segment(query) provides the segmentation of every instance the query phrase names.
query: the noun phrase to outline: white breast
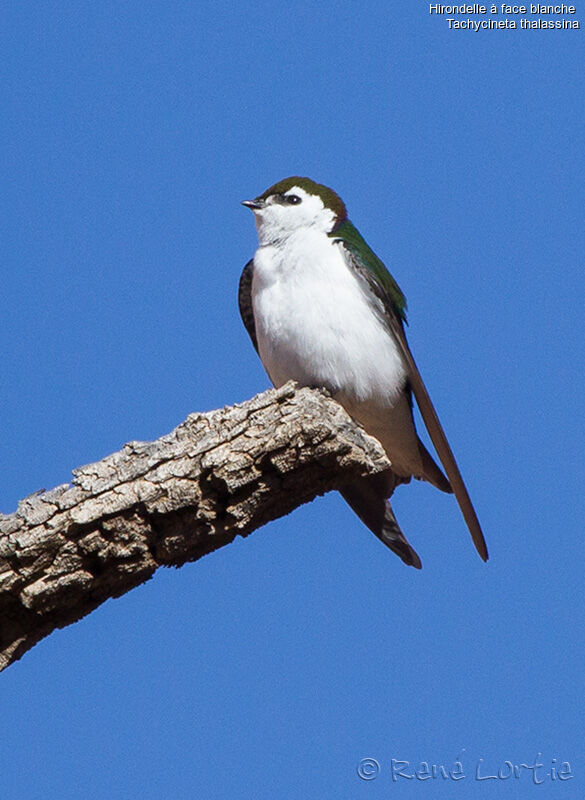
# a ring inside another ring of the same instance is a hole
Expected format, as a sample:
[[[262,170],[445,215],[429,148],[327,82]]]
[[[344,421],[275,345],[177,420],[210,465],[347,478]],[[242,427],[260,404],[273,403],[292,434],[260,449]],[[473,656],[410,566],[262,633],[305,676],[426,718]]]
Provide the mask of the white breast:
[[[387,406],[397,399],[405,380],[405,370],[393,337],[374,311],[362,284],[346,263],[342,247],[322,232],[305,229],[291,236],[283,243],[261,246],[255,254],[252,299],[260,357],[273,383],[278,387],[291,378],[303,385],[325,386],[333,392],[340,392],[359,402],[370,399]]]

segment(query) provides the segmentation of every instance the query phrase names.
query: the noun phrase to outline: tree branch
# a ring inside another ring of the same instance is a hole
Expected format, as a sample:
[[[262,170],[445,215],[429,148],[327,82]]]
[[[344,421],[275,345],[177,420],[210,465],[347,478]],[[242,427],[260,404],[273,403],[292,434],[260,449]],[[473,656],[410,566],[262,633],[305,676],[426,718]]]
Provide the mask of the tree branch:
[[[149,579],[158,567],[193,561],[309,501],[318,495],[340,487],[359,475],[374,473],[390,466],[379,443],[363,431],[332,398],[322,391],[298,388],[292,382],[277,390],[269,390],[241,404],[205,413],[192,414],[172,432],[154,442],[132,442],[102,461],[74,470],[73,482],[23,499],[14,514],[0,517],[0,670],[5,668],[55,629],[73,623],[111,597],[117,597]]]

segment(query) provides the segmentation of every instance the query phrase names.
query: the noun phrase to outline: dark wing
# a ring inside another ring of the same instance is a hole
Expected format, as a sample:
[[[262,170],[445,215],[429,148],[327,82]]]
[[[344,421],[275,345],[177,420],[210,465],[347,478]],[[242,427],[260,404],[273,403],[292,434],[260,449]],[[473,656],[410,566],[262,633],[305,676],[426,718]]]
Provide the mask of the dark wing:
[[[488,551],[481,527],[467,489],[444,431],[425,385],[413,357],[406,339],[403,327],[395,315],[391,315],[389,326],[398,342],[408,369],[410,385],[420,410],[421,415],[435,449],[443,466],[463,515],[478,553],[484,561],[488,561]]]
[[[344,247],[350,264],[367,283],[370,289],[382,304],[384,309],[384,320],[397,341],[408,369],[409,382],[431,440],[443,466],[463,515],[478,553],[485,562],[488,558],[487,547],[478,518],[445,433],[413,357],[406,339],[403,323],[405,316],[406,302],[396,283],[383,264],[375,255],[351,223],[345,222],[352,227],[338,236],[335,230],[330,236]],[[370,253],[374,258],[374,269],[369,269]]]
[[[258,346],[256,334],[251,295],[251,291],[254,265],[252,258],[245,266],[240,277],[238,295],[238,301],[241,318],[255,348],[258,353]]]

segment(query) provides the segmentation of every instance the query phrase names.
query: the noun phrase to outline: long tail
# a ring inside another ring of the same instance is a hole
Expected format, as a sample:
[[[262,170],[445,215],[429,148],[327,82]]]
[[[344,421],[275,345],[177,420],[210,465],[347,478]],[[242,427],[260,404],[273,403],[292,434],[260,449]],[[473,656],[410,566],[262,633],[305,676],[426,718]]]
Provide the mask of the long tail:
[[[409,543],[398,525],[390,504],[387,498],[393,487],[391,474],[380,473],[375,475],[362,477],[340,490],[343,497],[366,526],[387,546],[402,559],[405,564],[421,569],[422,565],[419,556]]]

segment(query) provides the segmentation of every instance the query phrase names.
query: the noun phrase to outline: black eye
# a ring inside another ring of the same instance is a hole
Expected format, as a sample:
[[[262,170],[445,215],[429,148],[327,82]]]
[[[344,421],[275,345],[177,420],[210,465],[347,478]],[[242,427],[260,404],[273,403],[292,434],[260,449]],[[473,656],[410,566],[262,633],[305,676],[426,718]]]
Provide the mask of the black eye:
[[[293,205],[300,204],[302,201],[300,197],[296,195],[292,194],[294,195],[286,195],[284,196],[284,200],[289,204]]]

